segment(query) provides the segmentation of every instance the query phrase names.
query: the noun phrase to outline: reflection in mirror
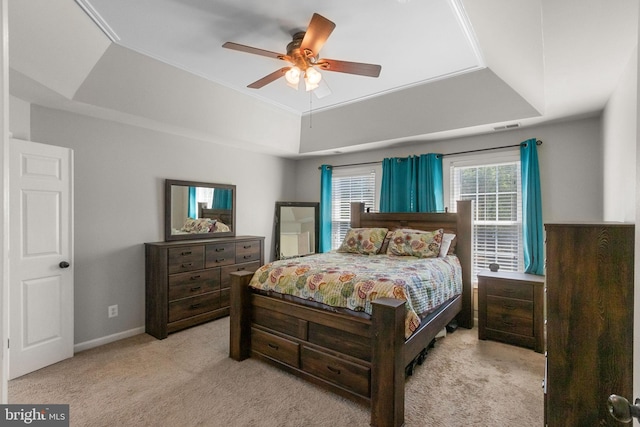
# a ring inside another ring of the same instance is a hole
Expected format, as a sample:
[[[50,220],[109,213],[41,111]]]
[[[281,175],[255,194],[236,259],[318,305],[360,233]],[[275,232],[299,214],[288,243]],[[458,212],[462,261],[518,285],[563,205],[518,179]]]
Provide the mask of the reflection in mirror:
[[[165,189],[166,204],[165,209],[165,240],[196,239],[229,236],[235,236],[235,186],[231,185],[188,181],[166,180]]]
[[[275,225],[275,249],[274,253],[277,259],[282,259],[303,256],[318,252],[319,244],[318,240],[319,232],[319,203],[309,202],[276,202]]]

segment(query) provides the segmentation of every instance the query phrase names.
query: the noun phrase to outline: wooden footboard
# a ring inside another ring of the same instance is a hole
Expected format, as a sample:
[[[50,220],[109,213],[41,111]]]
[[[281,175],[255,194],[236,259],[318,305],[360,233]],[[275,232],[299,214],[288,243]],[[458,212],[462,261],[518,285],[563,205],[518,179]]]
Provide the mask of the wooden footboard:
[[[457,235],[456,253],[462,266],[463,294],[444,304],[435,312],[422,321],[418,329],[405,341],[405,309],[403,300],[380,298],[373,301],[371,318],[367,319],[310,307],[282,299],[254,293],[248,285],[254,273],[242,272],[231,273],[230,308],[230,357],[239,361],[251,357],[258,358],[338,394],[371,406],[371,426],[404,426],[405,368],[422,355],[438,333],[456,317],[460,326],[469,328],[473,327],[473,307],[471,301],[472,207],[470,201],[458,202],[457,213],[424,214],[410,213],[365,213],[362,205],[352,205],[351,227],[417,228],[424,230],[444,229]]]
[[[374,301],[371,320],[363,319],[304,306],[294,303],[253,293],[248,285],[253,273],[237,272],[231,274],[230,337],[230,357],[239,361],[251,357],[256,357],[345,397],[371,406],[371,426],[402,426],[404,422],[404,399],[405,367],[434,339],[436,335],[459,311],[461,297],[457,299],[423,325],[418,332],[405,342],[404,335],[405,306],[403,301],[384,298]]]

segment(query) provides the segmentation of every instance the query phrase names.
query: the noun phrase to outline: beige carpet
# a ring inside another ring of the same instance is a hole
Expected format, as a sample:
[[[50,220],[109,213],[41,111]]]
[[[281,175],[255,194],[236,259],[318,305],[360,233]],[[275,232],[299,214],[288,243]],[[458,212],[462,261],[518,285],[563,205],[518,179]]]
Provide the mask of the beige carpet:
[[[174,334],[161,341],[144,334],[80,353],[73,358],[9,382],[9,403],[51,404],[62,403],[70,404],[71,426],[80,426],[366,426],[370,424],[368,408],[348,401],[255,360],[236,362],[228,358],[228,317]],[[477,340],[477,330],[460,329],[437,342],[425,361],[407,381],[405,413],[406,426],[543,426],[543,396],[541,386],[545,357],[530,350],[495,342]]]

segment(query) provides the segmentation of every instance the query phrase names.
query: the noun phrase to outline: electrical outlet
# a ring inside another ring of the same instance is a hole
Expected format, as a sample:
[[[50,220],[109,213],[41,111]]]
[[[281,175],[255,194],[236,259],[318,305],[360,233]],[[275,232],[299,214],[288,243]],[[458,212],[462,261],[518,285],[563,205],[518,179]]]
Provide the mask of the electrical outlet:
[[[108,307],[108,317],[110,318],[118,316],[118,305],[112,305]]]

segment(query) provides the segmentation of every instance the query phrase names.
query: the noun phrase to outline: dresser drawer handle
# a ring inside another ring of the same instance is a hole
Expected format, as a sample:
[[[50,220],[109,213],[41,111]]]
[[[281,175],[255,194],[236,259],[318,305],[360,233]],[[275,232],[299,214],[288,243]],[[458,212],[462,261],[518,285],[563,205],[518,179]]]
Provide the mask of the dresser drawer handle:
[[[244,259],[251,259],[252,257],[252,255],[246,255],[245,254]]]
[[[225,251],[225,248],[223,247],[221,248],[216,248],[215,251],[217,252],[221,252]]]
[[[276,350],[280,349],[279,348],[277,345],[270,343],[268,343],[268,346],[273,349]]]
[[[217,259],[214,261],[219,263],[225,261],[225,258],[218,258],[220,259]]]
[[[333,373],[339,375],[341,371],[338,369],[334,368],[331,366],[327,366],[327,369]]]
[[[191,276],[190,279],[191,280],[196,280],[200,278],[202,276],[200,275],[193,275],[195,276]]]
[[[244,249],[248,249],[252,247],[252,245],[244,245],[243,247]]]
[[[198,304],[194,304],[190,305],[190,309],[195,309],[199,308],[202,304],[200,303],[196,303]]]
[[[503,307],[504,308],[507,310],[515,310],[516,308],[515,306],[504,304]]]
[[[193,291],[196,291],[202,288],[201,286],[195,286],[197,287],[193,287],[189,290]]]
[[[245,267],[241,267],[237,268],[237,271],[241,271],[245,270]]]
[[[192,253],[192,251],[184,251],[180,254],[184,256],[188,255],[191,255]]]
[[[511,327],[515,326],[515,323],[510,321],[503,320],[502,323],[506,325],[506,326],[510,326]]]
[[[182,266],[184,268],[190,267],[193,266],[193,263],[183,263]]]

